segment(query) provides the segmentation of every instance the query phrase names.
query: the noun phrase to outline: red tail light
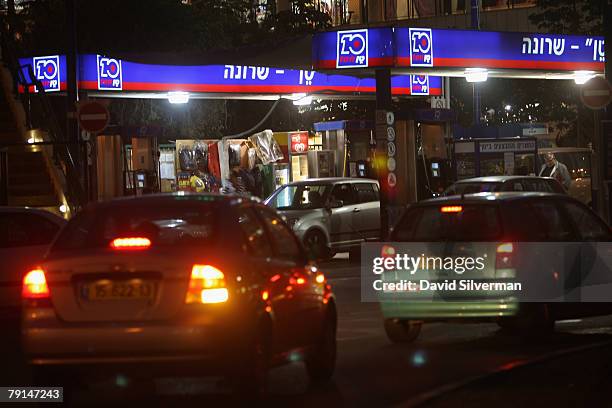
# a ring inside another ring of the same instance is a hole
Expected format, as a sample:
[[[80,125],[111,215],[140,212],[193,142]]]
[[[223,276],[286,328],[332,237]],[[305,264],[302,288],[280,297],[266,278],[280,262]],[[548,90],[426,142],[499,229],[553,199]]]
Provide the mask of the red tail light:
[[[110,246],[112,249],[121,250],[137,250],[146,249],[150,247],[151,243],[150,239],[143,237],[124,237],[120,238],[116,238],[111,241]]]
[[[440,208],[440,211],[443,213],[458,213],[462,211],[463,209],[463,207],[459,205],[455,205],[457,206],[444,206]]]
[[[188,303],[222,303],[228,301],[228,290],[225,284],[225,276],[220,270],[213,266],[196,264],[192,268],[191,276],[185,301]]]
[[[44,272],[41,268],[35,268],[27,273],[23,279],[22,292],[22,299],[42,299],[49,298],[50,295],[49,290]]]
[[[497,246],[496,253],[496,269],[506,269],[514,267],[514,256],[515,256],[513,243],[502,243]]]

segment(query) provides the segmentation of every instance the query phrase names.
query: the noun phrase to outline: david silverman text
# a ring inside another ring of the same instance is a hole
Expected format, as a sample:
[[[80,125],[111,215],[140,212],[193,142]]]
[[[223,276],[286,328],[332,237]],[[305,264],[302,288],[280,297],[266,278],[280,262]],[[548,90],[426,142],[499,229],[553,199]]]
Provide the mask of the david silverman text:
[[[373,283],[374,290],[379,291],[391,292],[412,291],[522,291],[521,283],[517,282],[485,282],[468,279],[462,279],[460,280],[454,280],[434,281],[424,280],[414,281],[402,280],[394,282],[384,282],[381,280],[375,280]]]

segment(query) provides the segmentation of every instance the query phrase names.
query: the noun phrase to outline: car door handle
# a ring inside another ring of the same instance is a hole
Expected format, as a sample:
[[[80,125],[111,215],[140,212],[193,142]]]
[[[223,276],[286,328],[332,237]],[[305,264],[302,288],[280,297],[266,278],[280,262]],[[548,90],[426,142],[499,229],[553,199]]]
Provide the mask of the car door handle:
[[[355,213],[360,212],[360,209],[359,208],[355,208],[351,211]]]

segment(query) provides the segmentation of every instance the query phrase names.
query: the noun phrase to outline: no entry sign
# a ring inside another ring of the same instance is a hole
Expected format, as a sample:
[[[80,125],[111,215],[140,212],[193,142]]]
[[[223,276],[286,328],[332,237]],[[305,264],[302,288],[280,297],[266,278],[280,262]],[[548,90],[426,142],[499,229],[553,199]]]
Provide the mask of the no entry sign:
[[[81,128],[89,132],[95,133],[103,131],[108,124],[110,117],[109,113],[105,106],[97,102],[87,102],[79,106],[78,117]]]
[[[605,107],[612,101],[612,89],[609,83],[605,78],[598,76],[592,78],[583,85],[581,91],[581,99],[588,108],[597,110]]]

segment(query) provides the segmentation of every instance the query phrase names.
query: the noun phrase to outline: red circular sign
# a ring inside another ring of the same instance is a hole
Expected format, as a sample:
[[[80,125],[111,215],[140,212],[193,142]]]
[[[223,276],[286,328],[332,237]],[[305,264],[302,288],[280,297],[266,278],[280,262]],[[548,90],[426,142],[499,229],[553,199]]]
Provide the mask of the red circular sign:
[[[108,124],[110,117],[109,113],[105,106],[97,102],[87,102],[79,106],[78,117],[81,128],[89,132],[95,133],[103,131]]]
[[[580,93],[582,102],[589,108],[594,109],[601,109],[608,105],[612,100],[612,89],[609,83],[605,78],[598,76],[592,78],[584,84],[582,86]]]

